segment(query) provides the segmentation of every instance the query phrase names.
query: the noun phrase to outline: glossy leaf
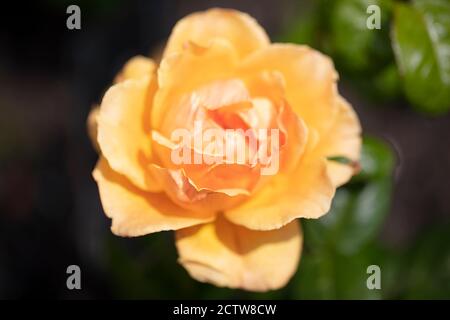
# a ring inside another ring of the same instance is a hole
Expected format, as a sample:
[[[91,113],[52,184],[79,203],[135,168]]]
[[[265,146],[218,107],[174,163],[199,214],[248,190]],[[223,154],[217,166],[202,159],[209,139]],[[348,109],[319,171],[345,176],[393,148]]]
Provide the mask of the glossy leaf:
[[[361,172],[352,180],[357,181],[388,177],[391,175],[395,164],[395,157],[393,149],[386,143],[378,139],[371,137],[364,137],[363,146],[361,156]]]
[[[403,77],[404,90],[407,97],[419,110],[433,114],[444,113],[450,109],[450,2],[446,0],[417,0],[411,5],[399,3],[395,9],[395,20],[392,37],[394,50],[398,66]]]
[[[330,35],[333,54],[341,65],[348,71],[360,73],[366,71],[376,71],[390,59],[391,50],[389,44],[388,23],[390,15],[391,1],[385,0],[342,0],[334,2],[334,7],[331,17]],[[378,14],[367,9],[372,5],[379,7],[380,29],[368,29],[367,22],[372,16]]]

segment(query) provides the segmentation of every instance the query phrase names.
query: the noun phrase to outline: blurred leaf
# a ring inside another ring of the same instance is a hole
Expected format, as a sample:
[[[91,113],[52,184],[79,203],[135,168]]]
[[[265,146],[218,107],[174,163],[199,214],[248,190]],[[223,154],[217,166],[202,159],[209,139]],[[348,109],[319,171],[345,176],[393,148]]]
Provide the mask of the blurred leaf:
[[[296,275],[292,281],[293,291],[293,295],[298,299],[335,299],[336,297],[335,281],[336,277],[334,273],[333,257],[328,254],[328,251],[320,250],[320,252],[304,252],[301,259],[299,269]]]
[[[402,91],[400,77],[396,66],[394,62],[393,62],[379,72],[374,76],[374,80],[371,84],[373,90],[376,94],[375,98],[386,101],[395,99],[399,97]]]
[[[390,201],[391,197],[392,183],[390,178],[385,178],[376,180],[363,186],[362,189],[354,193],[348,209],[341,214],[341,218],[342,230],[336,244],[340,252],[349,253],[357,252],[364,244],[375,238],[389,210]],[[333,211],[329,213],[333,214]]]
[[[346,157],[342,156],[330,156],[332,157],[327,157],[327,160],[334,161],[338,163],[343,164],[349,165],[352,164],[352,160]]]
[[[388,23],[391,12],[391,1],[387,0],[342,0],[340,1],[335,1],[334,8],[331,15],[331,27],[329,31],[332,48],[332,53],[340,65],[350,72],[359,74],[370,71],[377,71],[391,59],[391,52],[388,29]],[[367,20],[370,15],[366,9],[371,5],[377,5],[380,9],[381,29],[368,29],[366,24]]]
[[[352,180],[357,181],[379,178],[389,177],[391,174],[395,164],[395,157],[392,149],[384,142],[373,137],[365,136],[364,138],[361,156],[361,172]]]
[[[405,279],[405,297],[411,299],[450,299],[450,225],[445,225],[430,230],[413,245],[410,249],[409,255],[403,276]]]
[[[295,10],[294,18],[288,22],[284,29],[284,31],[278,39],[280,42],[290,42],[300,44],[305,44],[317,49],[326,51],[328,39],[329,17],[330,8],[333,4],[333,0],[316,0],[314,1],[301,2]]]
[[[317,36],[320,29],[320,21],[317,10],[316,6],[305,10],[292,21],[288,25],[285,32],[278,40],[281,42],[288,42],[308,45],[312,47],[317,47],[319,43],[318,42],[318,38]]]
[[[392,40],[397,63],[401,72],[406,96],[416,106],[418,110],[432,114],[444,113],[450,109],[450,2],[446,0],[417,0],[411,5],[399,3],[395,9],[395,17]]]
[[[293,281],[295,286],[295,290],[293,294],[298,298],[303,299],[381,299],[381,292],[378,290],[369,290],[366,285],[368,275],[366,272],[368,266],[379,262],[374,258],[376,253],[372,248],[368,247],[356,254],[348,255],[341,254],[329,249],[317,248],[305,254],[301,261],[299,271]]]
[[[337,190],[330,212],[316,222],[324,228],[330,243],[337,250],[342,253],[348,254],[356,252],[363,246],[376,236],[381,225],[389,210],[392,187],[392,173],[394,166],[394,158],[393,153],[388,145],[380,140],[366,136],[363,141],[361,160],[362,171],[346,186]]]

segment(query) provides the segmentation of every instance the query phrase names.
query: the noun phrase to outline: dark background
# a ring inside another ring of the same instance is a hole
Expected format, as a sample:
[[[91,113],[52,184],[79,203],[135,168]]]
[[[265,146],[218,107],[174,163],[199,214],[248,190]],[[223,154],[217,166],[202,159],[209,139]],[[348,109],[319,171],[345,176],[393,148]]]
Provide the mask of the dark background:
[[[236,8],[249,13],[266,29],[272,40],[276,40],[286,27],[288,20],[307,2],[277,1],[118,1],[66,1],[49,0],[10,4],[1,10],[0,26],[0,298],[114,298],[118,297],[149,298],[181,297],[196,298],[199,291],[190,287],[199,285],[203,297],[248,297],[241,292],[215,291],[208,285],[198,284],[187,276],[182,267],[177,265],[171,232],[137,239],[123,239],[113,236],[109,230],[110,221],[103,215],[96,186],[91,175],[97,156],[89,141],[86,128],[86,119],[91,106],[99,101],[116,73],[129,58],[137,54],[150,55],[163,45],[176,21],[188,13],[214,6]],[[408,248],[425,232],[437,225],[447,225],[450,219],[450,116],[430,117],[416,113],[403,101],[376,103],[362,95],[344,80],[339,83],[342,95],[351,101],[361,120],[364,132],[383,139],[393,148],[396,159],[392,203],[378,238],[385,246],[394,250]],[[69,291],[66,287],[66,267],[72,264],[80,265],[82,272],[82,291]],[[82,30],[66,29],[66,7],[70,4],[80,4]],[[133,278],[132,270],[148,269],[149,277],[158,278],[160,282],[151,284],[152,288],[135,288],[140,279]],[[132,258],[132,265],[123,256],[124,252]]]

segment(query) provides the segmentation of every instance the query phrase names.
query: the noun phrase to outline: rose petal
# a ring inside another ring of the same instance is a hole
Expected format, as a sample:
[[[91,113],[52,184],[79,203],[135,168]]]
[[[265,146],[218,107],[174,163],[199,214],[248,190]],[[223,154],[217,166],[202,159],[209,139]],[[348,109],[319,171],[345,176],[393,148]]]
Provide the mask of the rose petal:
[[[247,201],[238,207],[225,212],[225,217],[232,222],[254,230],[271,230],[279,228],[297,218],[317,218],[328,212],[335,192],[335,188],[327,172],[326,160],[321,158],[313,158],[305,156],[300,162],[296,170],[288,175],[284,174],[280,174],[274,177],[257,193]]]
[[[278,230],[266,231],[254,231],[233,224],[220,217],[215,222],[176,231],[176,243],[179,256],[179,261],[187,270],[192,277],[202,282],[208,282],[221,287],[239,288],[254,291],[264,291],[276,289],[284,286],[296,271],[300,256],[302,245],[302,235],[298,222],[294,221]]]
[[[288,104],[284,104],[280,111],[279,118],[279,126],[286,137],[286,141],[280,153],[281,163],[281,172],[288,173],[296,168],[301,157],[305,150],[308,139],[308,128],[302,119],[297,116]]]
[[[253,18],[246,14],[235,10],[227,9],[210,9],[206,11],[191,14],[182,19],[175,25],[165,50],[164,57],[172,53],[181,51],[186,42],[191,41],[197,43],[202,46],[208,46],[211,40],[218,38],[223,38],[229,41],[237,51],[241,58],[252,52],[265,47],[269,45],[270,41],[267,35],[261,26]]]
[[[193,185],[199,190],[207,190],[220,193],[224,193],[230,196],[243,195],[249,195],[257,183],[260,177],[260,165],[251,166],[247,164],[229,163],[225,163],[226,160],[221,157],[217,160],[224,162],[207,164],[205,161],[214,157],[204,154],[198,153],[189,147],[185,147],[177,145],[172,142],[157,131],[153,131],[152,134],[154,151],[163,167],[177,170],[182,169]],[[177,164],[172,159],[172,152],[179,154],[188,154],[190,163],[183,163]],[[203,162],[195,164],[195,157],[199,157]]]
[[[283,76],[285,84],[286,95],[288,102],[293,109],[305,122],[310,127],[316,129],[320,133],[330,127],[337,112],[336,99],[337,94],[336,85],[337,75],[332,62],[329,58],[314,50],[306,46],[302,46],[289,44],[273,44],[268,47],[255,52],[242,61],[238,69],[238,74],[248,78],[252,75],[256,76],[264,71],[279,71]]]
[[[237,188],[233,188],[213,190],[208,188],[199,188],[186,174],[182,169],[175,170],[173,169],[167,169],[153,164],[148,167],[165,191],[169,198],[177,205],[188,210],[195,211],[209,210],[207,211],[217,212],[225,210],[235,206],[245,200],[248,194],[248,190]]]
[[[282,73],[278,71],[274,70],[269,71],[265,70],[256,73],[240,74],[240,75],[252,97],[263,97],[271,100],[275,104],[279,104],[281,100],[283,100],[285,95],[286,85],[284,77]]]
[[[130,79],[112,86],[106,93],[102,101],[97,119],[98,125],[98,132],[97,139],[102,153],[107,159],[111,167],[116,171],[127,176],[131,182],[140,188],[147,191],[159,191],[160,188],[146,168],[152,158],[151,145],[151,137],[149,127],[149,117],[151,106],[151,100],[156,85],[154,79],[147,76],[139,79]]]
[[[123,81],[131,79],[137,79],[148,76],[152,76],[156,70],[156,66],[153,60],[143,56],[136,56],[127,61],[127,62],[122,69],[115,79],[115,83],[123,82]]]
[[[227,40],[219,39],[214,41],[207,47],[200,47],[191,43],[181,52],[169,55],[163,59],[158,70],[158,84],[159,88],[155,96],[152,112],[152,129],[160,129],[163,123],[165,118],[172,119],[166,114],[170,111],[171,115],[176,114],[176,107],[180,104],[180,99],[201,86],[217,80],[230,78],[234,70],[237,63],[237,59],[236,52]]]
[[[230,113],[238,109],[242,109],[250,105],[250,98],[243,82],[237,79],[222,80],[214,81],[180,97],[176,104],[165,113],[164,120],[159,126],[161,132],[169,136],[171,135],[174,129],[186,128],[190,130],[194,130],[195,121],[202,122],[203,129],[207,129],[209,123],[220,129],[219,123],[212,123],[215,118],[224,113]]]
[[[334,156],[342,156],[347,158],[356,164],[359,160],[362,141],[361,136],[361,126],[355,112],[349,103],[343,97],[338,97],[338,105],[339,111],[331,127],[328,132],[321,136],[318,144],[314,152],[319,156],[331,157]],[[357,166],[350,164],[342,164],[335,161],[327,161],[329,175],[335,185],[340,186],[346,183],[357,171]]]
[[[245,86],[244,82],[238,79],[228,79],[226,80],[221,80],[213,82],[201,88],[195,92],[199,104],[205,107],[210,110],[214,110],[222,108],[228,106],[237,104],[241,102],[249,100],[250,98],[249,94]]]
[[[105,212],[108,217],[112,219],[112,224],[111,229],[114,234],[121,236],[139,236],[154,232],[169,230],[175,230],[211,221],[215,218],[214,213],[202,211],[196,212],[191,212],[183,209],[177,206],[166,196],[162,193],[151,193],[142,191],[129,182],[125,177],[112,170],[105,159],[102,156],[92,174],[98,185],[101,201]]]

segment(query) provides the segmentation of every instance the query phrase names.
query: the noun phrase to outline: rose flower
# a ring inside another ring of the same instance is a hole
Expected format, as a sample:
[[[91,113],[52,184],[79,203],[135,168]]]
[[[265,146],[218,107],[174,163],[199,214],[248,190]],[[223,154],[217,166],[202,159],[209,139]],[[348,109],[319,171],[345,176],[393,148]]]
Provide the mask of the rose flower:
[[[134,237],[174,229],[180,263],[194,279],[220,286],[256,291],[264,291],[283,287],[296,271],[300,257],[303,239],[297,218],[318,218],[329,211],[336,188],[348,181],[355,172],[361,145],[361,128],[357,117],[351,106],[338,93],[336,83],[338,76],[330,59],[309,47],[291,44],[271,44],[266,34],[252,17],[234,10],[213,9],[184,17],[173,29],[159,65],[145,57],[134,57],[126,64],[102,99],[101,105],[91,112],[88,121],[91,136],[101,156],[93,172],[105,213],[112,221],[111,231],[118,236]],[[350,160],[345,163],[334,161],[330,157],[343,157]],[[276,134],[260,135],[265,130]],[[191,133],[187,138],[176,133]]]

